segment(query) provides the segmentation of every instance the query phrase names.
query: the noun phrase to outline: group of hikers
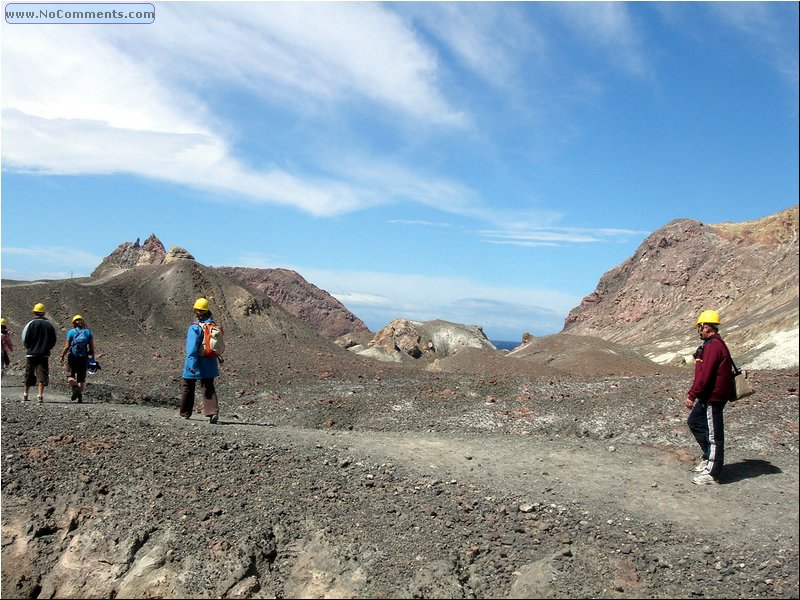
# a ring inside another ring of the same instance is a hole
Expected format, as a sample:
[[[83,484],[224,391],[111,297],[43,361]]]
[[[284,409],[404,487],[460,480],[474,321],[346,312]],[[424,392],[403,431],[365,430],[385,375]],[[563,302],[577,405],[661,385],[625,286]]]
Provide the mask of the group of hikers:
[[[702,451],[701,461],[692,469],[696,473],[691,481],[698,485],[709,485],[718,483],[724,460],[724,432],[723,411],[728,401],[735,399],[733,363],[729,350],[719,333],[720,317],[716,310],[703,310],[695,323],[702,344],[694,354],[695,365],[693,382],[683,403],[690,411],[687,424]],[[193,305],[195,319],[188,327],[179,408],[180,417],[190,419],[194,410],[196,386],[199,380],[203,395],[201,412],[213,425],[218,422],[219,407],[215,385],[224,348],[221,328],[214,322],[207,298],[200,297]],[[23,400],[27,401],[29,388],[37,385],[37,402],[43,403],[44,388],[49,384],[49,357],[57,337],[55,328],[45,316],[45,306],[38,302],[33,308],[34,318],[23,328],[22,341],[26,349],[26,362]],[[61,356],[61,363],[67,357],[67,381],[72,387],[72,401],[82,402],[87,372],[93,365],[96,369],[94,337],[81,315],[74,315]],[[6,319],[2,319],[2,355],[3,370],[10,362],[9,352],[14,349],[6,325]]]
[[[22,331],[21,338],[26,351],[26,360],[23,397],[23,401],[28,401],[30,387],[36,387],[38,403],[44,403],[44,388],[48,386],[50,377],[49,368],[50,353],[57,343],[57,333],[55,327],[45,316],[46,310],[42,303],[36,303],[33,308],[34,318],[26,324]],[[72,320],[73,327],[67,332],[66,339],[60,358],[62,364],[66,363],[67,380],[72,388],[72,401],[82,402],[87,373],[90,363],[97,364],[94,360],[94,337],[81,315],[75,315]],[[13,346],[6,319],[2,317],[2,357],[3,373],[11,361],[10,356]]]
[[[194,410],[196,384],[199,380],[203,394],[202,412],[212,424],[218,423],[218,401],[214,381],[219,375],[219,364],[222,360],[221,354],[224,348],[222,329],[214,322],[207,298],[198,298],[193,307],[195,319],[190,325],[187,332],[182,391],[180,397],[180,416],[189,420]],[[36,387],[38,403],[44,403],[44,391],[50,382],[50,355],[57,342],[57,332],[55,327],[47,318],[45,305],[37,302],[32,309],[34,317],[23,327],[21,338],[26,354],[22,401],[29,401],[29,392],[32,387]],[[71,401],[83,403],[87,373],[91,373],[100,368],[95,358],[96,351],[94,334],[87,326],[83,316],[77,314],[72,319],[60,357],[61,365],[65,364],[67,381],[72,390]],[[14,348],[6,319],[2,317],[2,366],[4,375],[7,366],[11,364],[10,354]]]

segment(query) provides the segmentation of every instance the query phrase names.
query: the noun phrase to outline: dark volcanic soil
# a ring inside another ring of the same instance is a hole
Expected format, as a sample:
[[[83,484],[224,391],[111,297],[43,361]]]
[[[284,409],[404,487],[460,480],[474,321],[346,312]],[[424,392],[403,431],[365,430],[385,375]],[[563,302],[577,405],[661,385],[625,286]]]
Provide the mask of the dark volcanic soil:
[[[220,381],[221,419],[215,427],[196,414],[190,422],[177,418],[177,379],[171,399],[127,392],[100,372],[89,387],[86,405],[71,404],[62,383],[49,388],[44,405],[21,402],[20,373],[14,371],[2,383],[2,597],[450,598],[641,597],[798,598],[798,372],[756,372],[757,394],[726,409],[726,467],[718,487],[694,487],[690,471],[698,451],[685,425],[684,397],[691,373],[627,376],[498,376],[417,372],[393,369],[333,374],[317,368],[256,387],[223,371]]]

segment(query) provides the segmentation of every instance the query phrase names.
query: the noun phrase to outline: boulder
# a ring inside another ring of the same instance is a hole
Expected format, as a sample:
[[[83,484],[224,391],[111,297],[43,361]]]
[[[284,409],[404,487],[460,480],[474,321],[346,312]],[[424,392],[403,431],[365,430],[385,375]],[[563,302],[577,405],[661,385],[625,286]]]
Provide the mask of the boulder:
[[[422,322],[400,318],[394,320],[375,334],[368,347],[381,349],[388,353],[399,351],[416,359],[423,358],[437,359],[452,355],[462,348],[496,349],[486,336],[480,326],[459,324],[441,320]]]

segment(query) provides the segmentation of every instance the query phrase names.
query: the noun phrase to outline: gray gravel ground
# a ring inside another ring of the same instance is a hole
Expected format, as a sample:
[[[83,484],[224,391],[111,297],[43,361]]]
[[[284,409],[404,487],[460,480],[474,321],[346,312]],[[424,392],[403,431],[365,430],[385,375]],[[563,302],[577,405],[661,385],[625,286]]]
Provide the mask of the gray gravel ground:
[[[135,395],[99,379],[88,388],[86,405],[70,404],[66,391],[54,385],[43,405],[20,402],[20,389],[4,380],[2,402],[2,597],[443,598],[571,597],[624,598],[798,598],[798,372],[756,372],[758,394],[727,408],[727,465],[719,486],[697,487],[689,482],[698,451],[684,423],[688,412],[680,404],[689,380],[682,375],[611,378],[493,377],[399,372],[380,377],[310,378],[254,389],[220,379],[221,417],[216,427],[197,415],[188,421],[177,418],[177,397]]]

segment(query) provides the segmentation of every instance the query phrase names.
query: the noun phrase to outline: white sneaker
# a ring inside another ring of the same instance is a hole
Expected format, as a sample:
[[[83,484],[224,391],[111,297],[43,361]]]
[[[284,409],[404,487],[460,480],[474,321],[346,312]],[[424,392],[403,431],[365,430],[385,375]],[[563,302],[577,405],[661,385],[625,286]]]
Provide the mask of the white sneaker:
[[[718,484],[718,481],[711,476],[709,472],[703,472],[696,476],[692,479],[692,483],[699,485],[713,485]]]
[[[706,469],[708,465],[708,461],[707,460],[703,460],[691,470],[695,472],[700,473],[706,470]]]
[[[37,396],[37,401],[38,403],[42,403],[44,402],[43,397],[44,396]]]

